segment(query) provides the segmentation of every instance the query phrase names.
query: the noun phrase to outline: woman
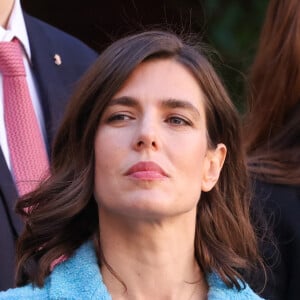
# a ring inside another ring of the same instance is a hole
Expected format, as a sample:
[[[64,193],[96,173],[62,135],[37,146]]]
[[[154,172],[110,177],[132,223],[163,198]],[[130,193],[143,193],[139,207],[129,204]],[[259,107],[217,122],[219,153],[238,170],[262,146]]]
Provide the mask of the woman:
[[[154,31],[133,35],[115,42],[102,55],[82,80],[72,99],[54,145],[51,177],[37,190],[18,203],[18,211],[27,219],[26,228],[18,243],[17,288],[1,295],[0,299],[31,298],[35,296],[40,299],[127,299],[260,299],[243,280],[242,273],[260,262],[254,232],[249,220],[249,204],[247,194],[247,177],[241,145],[240,129],[237,114],[214,70],[201,52],[190,46],[171,33]],[[52,272],[53,262],[64,255],[65,261],[55,266]]]
[[[249,160],[249,168],[252,172],[256,206],[263,207],[271,230],[274,230],[275,245],[265,240],[262,245],[263,255],[270,268],[270,274],[263,296],[269,299],[299,299],[300,289],[299,281],[300,277],[300,261],[299,257],[300,247],[300,110],[300,2],[296,0],[270,0],[257,53],[250,74],[249,110],[246,116],[244,140]]]

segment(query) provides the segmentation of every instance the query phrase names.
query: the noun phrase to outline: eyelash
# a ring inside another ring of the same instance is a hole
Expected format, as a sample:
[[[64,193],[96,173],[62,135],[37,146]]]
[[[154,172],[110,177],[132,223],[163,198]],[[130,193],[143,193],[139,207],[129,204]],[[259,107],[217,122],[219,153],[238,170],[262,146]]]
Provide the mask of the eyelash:
[[[115,114],[109,117],[107,121],[109,122],[120,121],[130,120],[133,119],[132,117],[126,114],[122,113],[117,113],[119,114]]]
[[[188,120],[184,118],[177,116],[170,116],[169,118],[168,116],[167,122],[168,122],[175,126],[190,126],[192,125],[191,121]],[[176,122],[174,123],[169,121],[173,121],[171,120],[176,120]],[[180,124],[178,122],[179,120]]]
[[[182,117],[178,116],[170,116],[164,121],[167,123],[169,123],[174,126],[192,126],[192,122]],[[127,114],[123,113],[118,113],[114,114],[108,118],[107,122],[112,122],[125,121],[134,119],[134,118]]]

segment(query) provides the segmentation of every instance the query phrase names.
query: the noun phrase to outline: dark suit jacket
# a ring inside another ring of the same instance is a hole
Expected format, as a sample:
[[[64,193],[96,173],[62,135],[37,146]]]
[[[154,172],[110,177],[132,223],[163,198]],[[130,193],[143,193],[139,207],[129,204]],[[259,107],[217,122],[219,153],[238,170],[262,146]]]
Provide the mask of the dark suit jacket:
[[[65,107],[69,95],[74,85],[86,70],[97,57],[96,53],[78,40],[65,33],[26,14],[24,14],[32,55],[32,69],[35,77],[43,111],[47,136],[48,152],[52,141]],[[14,265],[15,254],[14,243],[22,228],[21,218],[14,213],[14,207],[17,197],[17,193],[10,172],[7,167],[2,151],[0,150],[0,290],[6,289],[13,286],[14,278]],[[62,65],[55,65],[54,60],[54,54],[60,55],[62,61]]]
[[[254,203],[257,207],[262,208],[268,224],[269,228],[268,236],[261,242],[262,251],[264,258],[267,263],[268,278],[266,286],[262,294],[264,298],[272,300],[285,300],[283,299],[294,300],[299,299],[300,295],[300,186],[291,186],[267,183],[258,180],[254,182],[254,190],[255,194]],[[260,284],[258,290],[263,287],[263,280],[259,278]],[[268,240],[271,234],[272,240]]]

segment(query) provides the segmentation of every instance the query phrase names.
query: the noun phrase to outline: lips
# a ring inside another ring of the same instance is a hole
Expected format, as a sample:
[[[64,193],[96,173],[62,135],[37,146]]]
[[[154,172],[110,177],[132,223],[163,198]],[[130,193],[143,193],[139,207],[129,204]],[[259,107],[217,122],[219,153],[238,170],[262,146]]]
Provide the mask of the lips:
[[[137,179],[146,180],[151,180],[162,179],[168,177],[168,176],[164,170],[157,164],[149,161],[150,162],[140,162],[132,166],[124,175],[129,176]]]

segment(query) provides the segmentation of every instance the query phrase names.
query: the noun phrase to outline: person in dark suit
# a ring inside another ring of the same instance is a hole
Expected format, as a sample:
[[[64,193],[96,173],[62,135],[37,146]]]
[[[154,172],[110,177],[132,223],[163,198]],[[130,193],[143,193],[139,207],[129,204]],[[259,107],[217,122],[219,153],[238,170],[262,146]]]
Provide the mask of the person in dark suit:
[[[20,31],[20,26],[24,25],[23,32],[27,35],[30,52],[29,66],[34,85],[35,90],[41,110],[44,130],[44,138],[48,153],[50,153],[50,146],[57,127],[64,110],[68,97],[72,89],[76,82],[97,57],[97,53],[75,38],[23,12],[20,5],[19,0],[1,0],[0,6],[1,30],[0,34],[7,31],[13,36],[15,28],[8,28],[12,23],[11,17],[21,16],[18,20],[18,26],[17,31]],[[14,208],[18,195],[8,162],[5,156],[3,136],[2,134],[0,144],[0,260],[0,291],[14,286],[14,274],[15,242],[23,227],[22,220],[14,213]],[[0,94],[0,103],[3,102]],[[22,45],[26,50],[26,45]]]
[[[266,299],[277,300],[283,299],[294,300],[299,299],[300,295],[300,159],[300,21],[300,2],[296,0],[270,0],[256,56],[250,72],[250,83],[252,88],[249,92],[249,110],[246,116],[245,129],[245,144],[248,155],[249,167],[253,180],[254,202],[253,201],[254,212],[262,208],[268,226],[271,233],[273,232],[273,241],[263,239],[261,246],[265,260],[269,266],[269,275],[262,294]]]

